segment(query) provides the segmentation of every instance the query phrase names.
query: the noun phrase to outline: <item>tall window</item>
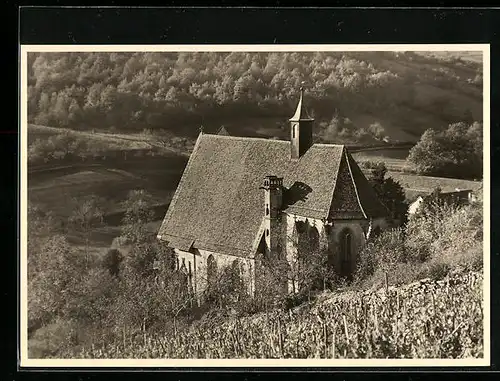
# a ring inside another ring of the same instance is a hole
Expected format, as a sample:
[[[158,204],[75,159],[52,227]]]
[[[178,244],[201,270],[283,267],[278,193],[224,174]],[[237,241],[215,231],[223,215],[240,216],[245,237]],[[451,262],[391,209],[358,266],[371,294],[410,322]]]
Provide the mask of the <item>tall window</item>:
[[[303,256],[307,250],[308,243],[307,230],[307,224],[301,221],[297,221],[295,226],[296,228],[298,244],[297,246],[299,258]]]
[[[319,248],[319,233],[316,227],[310,227],[309,230],[308,239],[311,252],[312,251],[317,251]]]
[[[208,287],[210,288],[215,286],[217,277],[217,265],[215,259],[211,254],[207,259],[207,277]]]
[[[372,230],[371,237],[373,239],[375,239],[380,235],[381,231],[380,227],[378,226],[377,226]]]
[[[352,235],[350,229],[344,229],[340,235],[340,254],[341,258],[340,271],[340,276],[350,278],[352,274]]]

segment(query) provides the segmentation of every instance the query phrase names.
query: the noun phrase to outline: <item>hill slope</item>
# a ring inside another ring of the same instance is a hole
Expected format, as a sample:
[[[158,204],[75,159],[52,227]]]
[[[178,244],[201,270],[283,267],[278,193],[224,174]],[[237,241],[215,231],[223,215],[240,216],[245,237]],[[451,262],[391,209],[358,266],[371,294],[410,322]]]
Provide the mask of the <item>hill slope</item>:
[[[93,350],[85,350],[79,355],[88,358],[306,358],[470,358],[483,356],[483,323],[482,274],[473,272],[455,276],[446,281],[425,280],[401,287],[375,291],[324,294],[314,303],[300,307],[288,312],[277,311],[245,318],[227,318],[217,321],[212,319],[196,324],[189,330],[174,338],[150,337],[144,345],[142,338],[124,350],[119,344]]]
[[[438,55],[392,52],[251,53],[247,52],[212,53],[29,53],[28,119],[33,123],[83,129],[98,128],[109,130],[140,131],[144,129],[168,129],[177,135],[195,137],[201,124],[217,129],[222,124],[234,124],[238,135],[257,134],[271,136],[287,135],[286,120],[292,113],[300,86],[305,81],[309,103],[318,123],[317,136],[326,141],[368,141],[387,136],[392,140],[414,141],[428,128],[440,129],[453,122],[469,119],[480,121],[482,117],[482,66],[470,54],[462,53],[464,59],[443,57]],[[383,128],[374,132],[370,126],[375,123]],[[338,115],[337,122],[331,122],[334,115]]]

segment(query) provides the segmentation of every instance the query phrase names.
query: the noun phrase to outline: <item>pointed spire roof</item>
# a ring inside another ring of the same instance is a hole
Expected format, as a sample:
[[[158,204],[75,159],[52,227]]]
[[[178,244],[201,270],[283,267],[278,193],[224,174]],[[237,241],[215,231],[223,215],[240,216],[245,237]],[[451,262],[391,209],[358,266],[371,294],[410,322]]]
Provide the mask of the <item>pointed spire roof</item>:
[[[217,135],[227,136],[231,136],[230,135],[224,126],[221,126],[217,133]]]
[[[291,121],[306,121],[315,120],[309,116],[306,109],[303,101],[304,89],[302,86],[300,89],[300,96],[296,111],[294,115],[288,120]]]

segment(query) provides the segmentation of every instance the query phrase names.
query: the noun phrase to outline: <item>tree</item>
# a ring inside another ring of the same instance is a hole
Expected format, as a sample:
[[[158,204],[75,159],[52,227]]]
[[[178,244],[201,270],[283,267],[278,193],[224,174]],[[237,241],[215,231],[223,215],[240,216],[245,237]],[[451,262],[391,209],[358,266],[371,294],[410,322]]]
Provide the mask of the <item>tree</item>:
[[[80,122],[80,121],[82,117],[82,111],[76,99],[72,99],[68,110],[68,119],[69,123],[74,125]]]
[[[305,223],[297,222],[294,232],[286,235],[287,246],[292,248],[292,254],[286,258],[286,264],[282,265],[282,269],[286,275],[287,283],[293,286],[292,292],[307,292],[330,289],[334,285],[336,278],[336,273],[332,261],[333,253],[328,247],[321,245],[320,240],[319,233],[316,227],[309,226]],[[282,254],[279,258],[285,258]]]
[[[378,122],[374,122],[369,126],[369,130],[370,134],[378,140],[382,140],[385,136],[385,131],[382,125]]]
[[[89,245],[90,235],[93,227],[103,224],[104,212],[102,208],[103,201],[96,196],[92,195],[83,198],[83,200],[78,199],[74,199],[74,208],[69,218],[69,222],[79,231],[84,234],[85,248],[85,257],[88,265],[89,259]]]
[[[101,94],[104,88],[103,84],[101,83],[94,83],[89,89],[86,98],[84,108],[87,109],[97,109],[100,105],[101,98]]]
[[[61,91],[57,96],[55,105],[53,109],[53,114],[59,126],[63,126],[64,127],[68,125],[69,120],[68,115],[68,111],[71,100],[70,99],[65,91]]]
[[[427,130],[422,136],[418,143],[410,150],[407,161],[421,174],[462,178],[481,178],[483,170],[482,165],[482,124],[478,123],[468,124],[462,122],[458,123],[450,124],[447,129],[441,132],[437,132],[431,129]]]
[[[50,110],[51,104],[49,95],[45,92],[41,92],[40,95],[40,99],[38,103],[38,109],[40,113],[48,113]]]
[[[109,250],[108,250],[103,260],[103,266],[107,271],[108,269],[109,274],[115,277],[119,277],[121,264],[124,258],[120,251],[117,249],[111,249]]]
[[[59,232],[59,225],[53,213],[29,202],[28,207],[28,216],[27,221],[28,225],[27,229],[28,233],[27,237],[28,243],[27,257],[28,259],[28,276],[30,279],[43,269],[45,254],[42,250],[46,241],[53,235]]]
[[[390,177],[386,177],[387,173],[387,169],[384,163],[380,162],[373,170],[369,180],[381,202],[389,209],[393,218],[397,220],[402,225],[406,224],[407,219],[408,203],[407,205],[404,189],[399,183]]]
[[[171,266],[171,253],[160,243],[153,238],[133,244],[132,248],[125,259],[125,265],[121,273],[120,280],[122,289],[120,296],[113,307],[117,320],[122,328],[124,336],[128,328],[140,328],[144,335],[150,327],[158,326],[164,333],[171,321],[174,334],[176,333],[178,323],[182,314],[187,314],[197,296],[189,292],[184,274]]]
[[[107,85],[102,91],[100,95],[100,99],[99,104],[102,109],[106,112],[110,112],[114,108],[117,98],[117,91],[115,87],[111,85]]]
[[[66,238],[60,235],[55,235],[46,240],[41,246],[38,270],[28,281],[28,308],[29,320],[34,322],[39,321],[46,323],[58,317],[62,317],[66,318],[70,317],[72,312],[70,306],[75,297],[74,293],[76,288],[86,273],[86,265],[82,258],[69,244]]]
[[[360,252],[355,275],[355,282],[360,282],[373,275],[378,269],[385,273],[390,272],[397,263],[402,263],[406,261],[405,238],[404,231],[400,228],[395,229],[390,229],[383,232],[365,245]]]
[[[206,291],[205,296],[206,301],[220,308],[228,308],[236,306],[240,302],[244,300],[246,296],[246,290],[242,275],[242,266],[240,261],[237,258],[232,264],[222,268],[217,271],[216,277],[213,283],[209,283],[209,286]]]
[[[153,204],[152,196],[144,190],[134,190],[130,191],[127,198],[123,204],[124,205],[125,213],[123,219],[123,234],[131,243],[139,243],[147,239],[151,235],[148,230],[146,224],[154,220],[154,214],[151,208]]]

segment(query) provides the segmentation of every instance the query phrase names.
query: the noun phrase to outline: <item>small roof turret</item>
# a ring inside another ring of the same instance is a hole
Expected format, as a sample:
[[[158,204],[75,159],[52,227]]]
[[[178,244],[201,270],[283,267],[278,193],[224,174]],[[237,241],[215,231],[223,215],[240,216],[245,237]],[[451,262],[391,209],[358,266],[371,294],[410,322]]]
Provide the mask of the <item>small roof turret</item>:
[[[306,109],[303,101],[304,89],[302,86],[300,89],[300,96],[296,111],[294,115],[289,120],[290,122],[303,121],[310,121],[315,120],[309,116]]]

